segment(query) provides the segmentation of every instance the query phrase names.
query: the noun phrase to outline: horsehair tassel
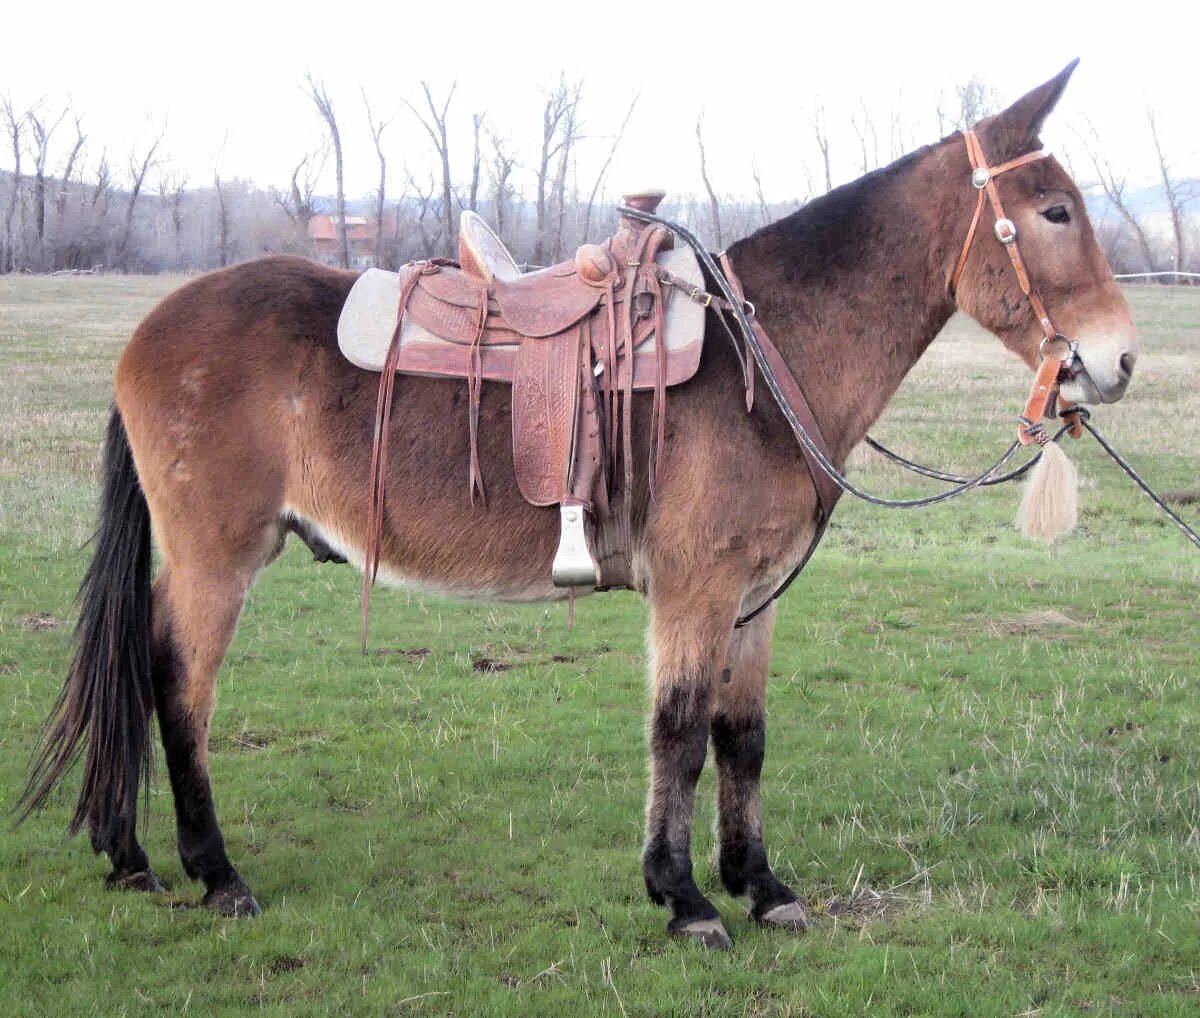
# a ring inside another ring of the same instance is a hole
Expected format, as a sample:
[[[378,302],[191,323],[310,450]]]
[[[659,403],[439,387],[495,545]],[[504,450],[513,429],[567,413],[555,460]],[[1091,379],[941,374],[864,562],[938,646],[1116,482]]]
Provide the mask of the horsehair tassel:
[[[1027,537],[1050,544],[1073,530],[1077,524],[1078,506],[1078,475],[1075,467],[1058,444],[1052,441],[1046,444],[1026,486],[1018,512],[1017,522],[1023,534]]]

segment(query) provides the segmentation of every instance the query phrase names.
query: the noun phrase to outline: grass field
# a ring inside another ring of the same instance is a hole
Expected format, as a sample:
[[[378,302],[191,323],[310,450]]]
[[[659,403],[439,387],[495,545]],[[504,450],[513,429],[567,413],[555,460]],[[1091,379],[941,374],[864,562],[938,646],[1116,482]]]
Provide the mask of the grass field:
[[[803,939],[754,928],[711,871],[712,779],[705,774],[696,826],[697,879],[724,912],[735,950],[712,955],[664,936],[665,915],[643,896],[639,857],[645,777],[643,605],[630,594],[581,601],[573,632],[563,608],[464,605],[384,590],[374,600],[371,657],[357,653],[358,577],[345,567],[317,566],[293,546],[255,587],[221,680],[211,770],[229,851],[266,909],[258,921],[225,920],[203,910],[175,855],[172,810],[161,766],[146,843],[156,870],[175,887],[173,904],[103,889],[104,862],[61,834],[76,790],[69,780],[46,812],[0,838],[0,1015],[234,1014],[319,1015],[1197,1015],[1200,1011],[1200,706],[1196,602],[1200,557],[1088,440],[1068,449],[1083,475],[1081,529],[1052,550],[1026,543],[1011,526],[1019,491],[991,489],[931,510],[898,514],[845,500],[825,546],[782,606],[773,663],[764,805],[772,864],[806,896],[819,922]],[[98,454],[116,355],[137,320],[177,279],[4,277],[0,291],[0,807],[11,810],[35,738],[68,665],[74,589],[86,566]],[[933,346],[875,432],[905,452],[964,471],[993,458],[1008,441],[1028,380],[993,340],[957,320]],[[1200,292],[1151,287],[1129,291],[1145,346],[1128,400],[1096,411],[1095,421],[1161,490],[1196,494],[1200,420],[1196,393]],[[870,488],[909,493],[927,489],[864,454],[854,475]]]

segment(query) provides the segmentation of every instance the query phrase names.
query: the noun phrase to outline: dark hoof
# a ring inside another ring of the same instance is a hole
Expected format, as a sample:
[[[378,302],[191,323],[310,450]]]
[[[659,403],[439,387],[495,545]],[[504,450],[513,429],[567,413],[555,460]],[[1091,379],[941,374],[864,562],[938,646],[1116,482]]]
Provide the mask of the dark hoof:
[[[708,950],[728,950],[732,948],[732,942],[719,918],[714,919],[696,919],[684,922],[672,921],[668,926],[668,932],[673,936],[698,940]]]
[[[207,893],[203,899],[204,906],[223,915],[234,918],[252,918],[261,914],[261,909],[247,886],[239,880],[223,887],[217,888]]]
[[[811,921],[805,907],[798,901],[792,901],[772,907],[761,914],[751,913],[751,917],[761,925],[790,931],[796,933],[803,933],[810,927]]]
[[[167,889],[154,872],[150,870],[145,870],[129,873],[119,873],[114,870],[105,879],[105,888],[112,889],[131,890],[154,894],[166,893]]]

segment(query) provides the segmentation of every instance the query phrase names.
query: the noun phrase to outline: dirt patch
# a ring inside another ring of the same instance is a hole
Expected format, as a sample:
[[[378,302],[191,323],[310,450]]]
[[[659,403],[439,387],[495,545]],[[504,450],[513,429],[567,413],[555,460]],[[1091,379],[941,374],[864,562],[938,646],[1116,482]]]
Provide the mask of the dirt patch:
[[[1144,729],[1144,725],[1134,721],[1128,720],[1121,724],[1107,726],[1105,730],[1105,735],[1110,737],[1139,732]]]
[[[507,671],[511,669],[512,665],[502,661],[485,657],[481,657],[473,660],[472,665],[473,670],[479,673],[498,673]]]
[[[1083,624],[1054,609],[1027,612],[1016,616],[1003,617],[992,622],[990,628],[996,635],[1019,635],[1040,632],[1048,629],[1065,628],[1080,628]]]
[[[5,676],[17,674],[19,668],[17,664],[13,662],[4,661],[0,663],[0,676]]]
[[[289,973],[297,971],[303,968],[305,964],[304,960],[298,957],[285,955],[277,958],[268,966],[268,972],[273,975],[277,975]]]
[[[819,915],[823,914],[844,923],[848,922],[858,926],[881,921],[908,909],[912,904],[909,898],[897,892],[866,887],[859,887],[845,895],[834,895],[820,902],[814,911]]]
[[[266,749],[274,740],[271,736],[251,731],[241,731],[228,735],[214,735],[210,737],[210,746],[214,751],[255,752]]]
[[[36,632],[48,631],[60,628],[65,622],[46,613],[35,613],[21,617],[20,623],[24,628]]]

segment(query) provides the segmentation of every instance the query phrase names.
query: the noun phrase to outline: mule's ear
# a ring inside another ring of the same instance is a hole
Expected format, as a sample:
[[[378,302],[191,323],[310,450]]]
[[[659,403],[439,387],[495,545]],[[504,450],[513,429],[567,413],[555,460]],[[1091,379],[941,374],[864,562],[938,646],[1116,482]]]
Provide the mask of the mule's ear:
[[[987,126],[989,144],[987,148],[990,159],[995,162],[1012,159],[1040,146],[1039,134],[1046,119],[1060,99],[1072,74],[1080,61],[1076,57],[1058,75],[1034,89],[990,120]]]

